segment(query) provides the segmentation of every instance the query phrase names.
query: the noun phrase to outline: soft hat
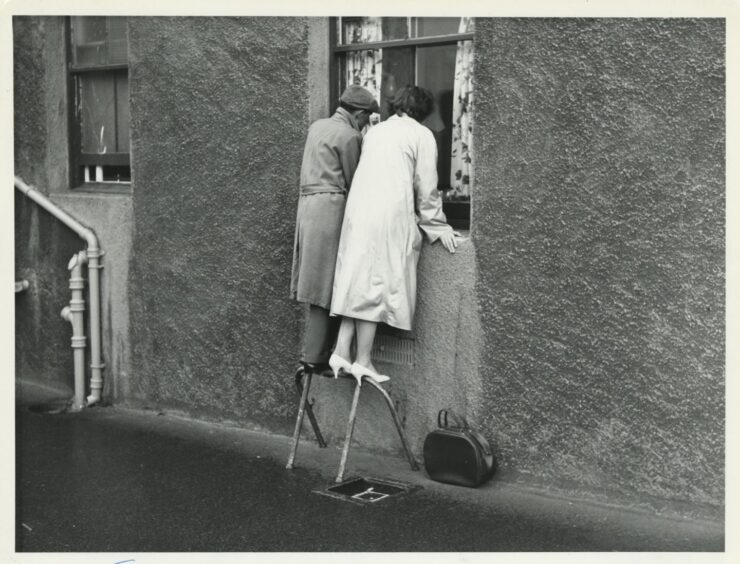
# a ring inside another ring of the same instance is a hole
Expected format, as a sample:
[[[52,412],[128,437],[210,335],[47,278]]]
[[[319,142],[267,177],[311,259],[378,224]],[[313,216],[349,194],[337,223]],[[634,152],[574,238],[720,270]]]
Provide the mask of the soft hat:
[[[340,97],[340,101],[357,108],[368,110],[374,113],[379,113],[380,111],[379,105],[371,92],[362,86],[352,84],[347,87]]]

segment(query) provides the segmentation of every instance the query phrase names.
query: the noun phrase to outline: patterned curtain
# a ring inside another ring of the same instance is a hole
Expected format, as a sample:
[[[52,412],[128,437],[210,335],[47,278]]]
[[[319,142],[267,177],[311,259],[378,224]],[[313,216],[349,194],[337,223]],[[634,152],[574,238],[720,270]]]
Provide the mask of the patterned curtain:
[[[356,84],[365,87],[374,95],[377,100],[380,100],[382,68],[381,50],[366,50],[368,51],[350,52],[346,53],[346,70],[345,85]]]
[[[343,43],[348,44],[366,43],[376,41],[380,41],[382,37],[382,18],[380,17],[341,18],[341,23],[343,30]]]
[[[367,88],[379,101],[380,97],[382,70],[381,50],[365,50],[367,51],[350,52],[346,53],[346,61],[344,85],[356,84]],[[344,42],[350,44],[363,43],[382,40],[382,17],[364,17],[362,18],[342,18],[342,22]]]
[[[458,42],[456,58],[453,98],[453,123],[451,157],[451,189],[448,193],[446,199],[455,200],[467,200],[470,196],[470,188],[473,170],[473,147],[472,126],[473,94],[473,68],[474,50],[472,41]],[[466,33],[474,31],[474,19],[470,17],[463,17],[460,22],[459,33]]]

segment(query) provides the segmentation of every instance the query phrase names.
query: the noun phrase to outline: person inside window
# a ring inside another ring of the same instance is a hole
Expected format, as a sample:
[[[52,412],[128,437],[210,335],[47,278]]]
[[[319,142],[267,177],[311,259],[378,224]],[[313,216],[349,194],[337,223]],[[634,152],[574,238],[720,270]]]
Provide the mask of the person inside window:
[[[318,120],[310,126],[304,151],[300,176],[300,194],[298,203],[291,282],[291,296],[298,301],[309,304],[301,361],[306,369],[319,373],[328,369],[327,361],[340,323],[329,315],[338,245],[347,194],[358,164],[362,141],[361,131],[368,124],[371,114],[379,111],[378,103],[368,90],[356,85],[349,85],[340,98],[340,106],[331,117]]]
[[[375,371],[370,355],[378,321],[403,330],[412,329],[416,297],[416,272],[423,232],[432,243],[438,240],[451,253],[455,252],[459,235],[447,223],[437,185],[437,147],[433,133],[421,123],[433,110],[434,98],[428,90],[415,86],[400,88],[391,102],[392,116],[369,130],[364,139],[362,152],[347,201],[339,242],[330,315],[342,316],[335,351],[328,361],[336,377],[341,369],[350,373],[360,382],[364,375],[382,383],[390,378]],[[357,354],[353,364],[349,362],[351,343],[356,336]]]

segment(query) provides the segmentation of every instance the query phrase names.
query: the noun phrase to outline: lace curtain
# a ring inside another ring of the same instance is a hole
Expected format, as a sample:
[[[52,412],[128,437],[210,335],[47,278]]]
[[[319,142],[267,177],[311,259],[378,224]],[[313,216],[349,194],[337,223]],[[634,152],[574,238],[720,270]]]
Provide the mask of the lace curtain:
[[[346,53],[345,84],[354,84],[366,87],[378,100],[380,94],[382,71],[381,50],[363,50],[365,51],[350,52]],[[351,44],[378,41],[382,39],[382,17],[367,17],[356,20],[343,20],[343,30],[345,42]]]
[[[382,69],[381,50],[365,50],[367,51],[348,52],[346,56],[346,85],[353,84],[362,86],[368,89],[374,96],[376,100],[380,100]]]
[[[453,123],[451,157],[451,188],[447,195],[447,199],[454,200],[469,200],[473,168],[472,155],[473,142],[472,131],[473,87],[473,69],[474,49],[472,41],[458,42],[456,58],[453,100]],[[465,33],[474,31],[474,20],[470,17],[463,17],[460,22],[459,33]]]
[[[472,134],[474,41],[463,41],[457,43],[453,92],[450,190],[445,191],[445,200],[469,200],[473,169],[473,139]],[[377,99],[381,101],[382,75],[382,50],[347,51],[345,61],[345,84],[358,84],[368,89]],[[381,40],[382,34],[382,18],[363,18],[362,21],[353,22],[349,21],[345,24],[344,32],[347,43],[367,42]],[[474,17],[461,17],[458,33],[469,33],[474,31]]]

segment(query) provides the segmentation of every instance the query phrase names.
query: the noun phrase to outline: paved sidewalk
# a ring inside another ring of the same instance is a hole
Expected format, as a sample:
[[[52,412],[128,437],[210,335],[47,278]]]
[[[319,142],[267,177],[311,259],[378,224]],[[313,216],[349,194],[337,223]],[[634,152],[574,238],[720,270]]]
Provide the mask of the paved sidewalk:
[[[35,413],[28,408],[26,395],[16,412],[17,470],[16,552],[271,552],[360,551],[364,552],[655,551],[723,551],[724,535],[721,524],[663,517],[606,506],[551,497],[496,480],[477,490],[432,483],[421,471],[413,473],[403,459],[351,451],[347,475],[386,478],[422,486],[417,491],[370,505],[360,505],[317,494],[313,491],[330,485],[339,460],[339,444],[320,450],[307,432],[298,453],[297,466],[292,472],[285,469],[290,439],[150,412],[110,407],[91,408],[80,413]]]

